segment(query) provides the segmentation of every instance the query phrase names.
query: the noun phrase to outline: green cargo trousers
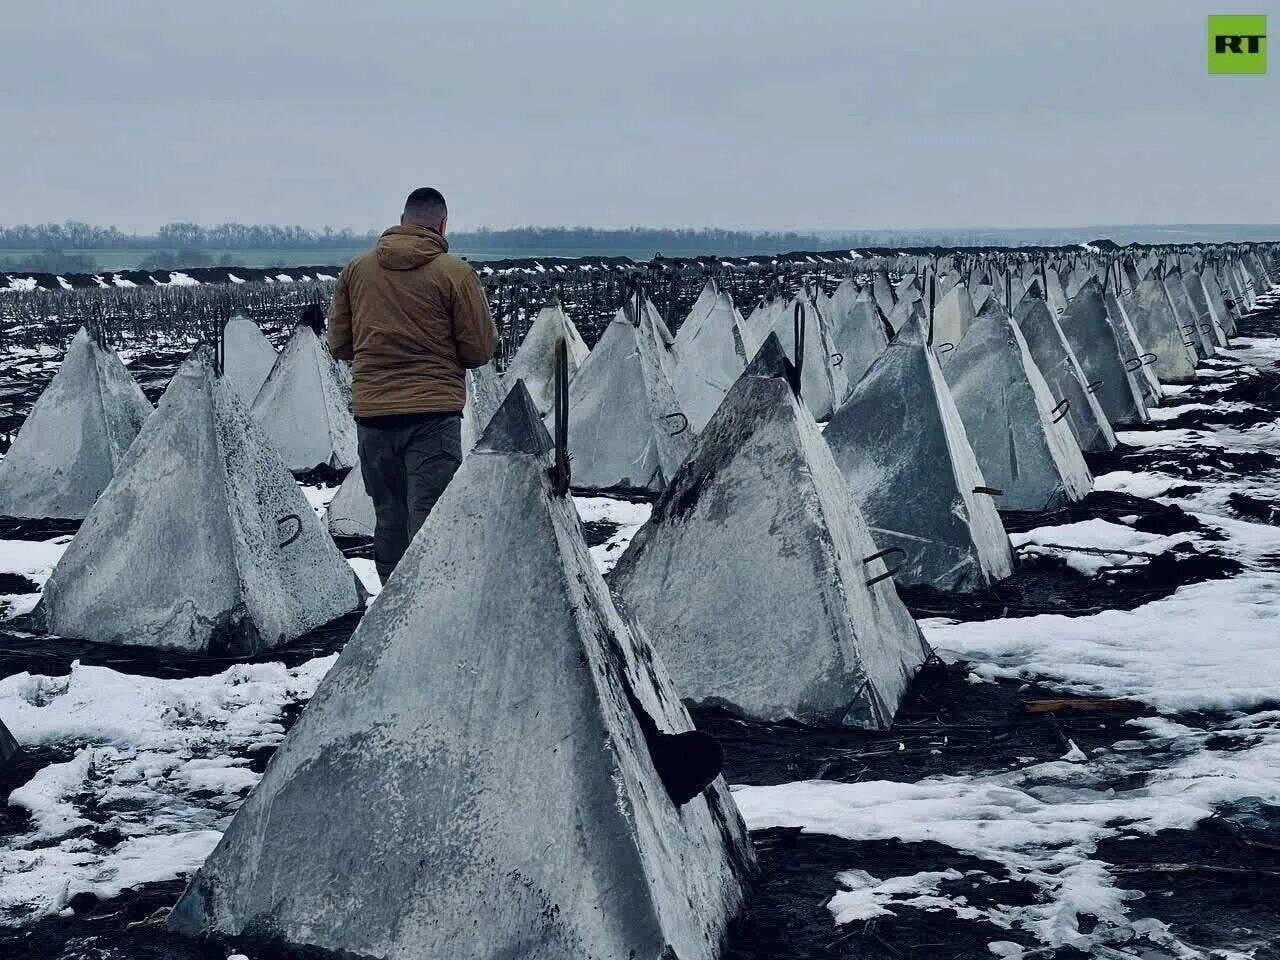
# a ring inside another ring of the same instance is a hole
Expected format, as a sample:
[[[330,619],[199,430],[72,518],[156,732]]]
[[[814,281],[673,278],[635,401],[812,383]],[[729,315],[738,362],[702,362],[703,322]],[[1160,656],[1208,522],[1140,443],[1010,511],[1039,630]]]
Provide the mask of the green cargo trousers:
[[[374,560],[380,580],[385,583],[457,470],[462,459],[460,414],[446,413],[358,421],[358,439],[360,466],[364,483],[375,509]]]

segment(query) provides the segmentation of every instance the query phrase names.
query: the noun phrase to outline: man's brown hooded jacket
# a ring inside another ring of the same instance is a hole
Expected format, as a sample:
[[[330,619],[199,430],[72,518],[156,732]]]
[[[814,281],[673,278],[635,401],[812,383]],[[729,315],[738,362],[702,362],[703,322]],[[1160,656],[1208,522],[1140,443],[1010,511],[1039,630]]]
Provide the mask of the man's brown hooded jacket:
[[[482,366],[494,356],[498,335],[476,272],[464,260],[448,255],[448,241],[436,230],[403,224],[384,231],[373,251],[353,258],[340,275],[328,319],[328,340],[333,355],[353,362],[353,405],[356,418],[421,413],[461,412],[466,398],[465,369]]]

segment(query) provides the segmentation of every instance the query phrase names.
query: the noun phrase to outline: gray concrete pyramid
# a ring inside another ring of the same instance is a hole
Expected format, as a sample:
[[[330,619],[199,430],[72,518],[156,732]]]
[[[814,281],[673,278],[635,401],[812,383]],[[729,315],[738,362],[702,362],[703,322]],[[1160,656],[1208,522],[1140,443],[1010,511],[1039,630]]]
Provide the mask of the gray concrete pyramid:
[[[673,385],[682,410],[688,416],[692,430],[696,432],[702,429],[759,346],[754,329],[748,326],[728,295],[722,292],[713,279],[707,282],[674,339],[678,361],[672,371]]]
[[[1195,351],[1197,358],[1212,357],[1216,351],[1212,329],[1207,323],[1202,324],[1193,305],[1188,291],[1179,272],[1175,270],[1165,273],[1161,278],[1186,343]]]
[[[595,490],[618,489],[656,492],[664,487],[691,447],[694,434],[691,423],[682,410],[672,384],[675,361],[672,339],[652,302],[632,296],[605,329],[603,335],[570,384],[569,448],[573,457],[573,480],[575,487]]]
[[[84,519],[110,480],[153,408],[115,352],[101,348],[82,327],[71,341],[61,366],[28,415],[6,456],[0,462],[0,515],[36,519]]]
[[[1236,335],[1237,331],[1235,311],[1227,306],[1225,294],[1215,268],[1208,264],[1199,274],[1203,286],[1209,303],[1214,313],[1215,318],[1227,338]]]
[[[757,309],[759,316],[753,315],[757,330],[763,333],[763,340],[770,332],[775,334],[789,359],[795,362],[795,310],[798,303],[805,311],[803,364],[801,368],[802,395],[814,417],[821,422],[827,420],[843,401],[848,391],[848,381],[843,369],[843,360],[834,346],[832,325],[809,290],[803,290],[794,298],[775,298]]]
[[[1164,286],[1158,277],[1150,275],[1131,286],[1126,280],[1124,293],[1119,298],[1125,313],[1131,321],[1146,351],[1156,356],[1152,366],[1161,383],[1185,383],[1195,380],[1196,348],[1181,329]]]
[[[325,956],[398,958],[711,960],[719,956],[728,923],[743,903],[742,883],[753,863],[745,830],[717,764],[682,770],[709,739],[695,732],[663,666],[645,638],[622,621],[588,552],[572,499],[554,495],[549,476],[551,442],[525,389],[517,384],[448,489],[222,838],[169,917],[170,927],[193,937],[213,931],[323,951]],[[685,772],[707,775],[684,783]]]
[[[1203,335],[1215,349],[1219,347],[1225,348],[1229,346],[1227,335],[1219,320],[1217,312],[1209,296],[1200,274],[1192,270],[1182,270],[1180,275],[1193,310],[1197,319],[1197,324]]]
[[[976,315],[971,295],[965,285],[957,283],[940,295],[933,309],[931,342],[935,349],[942,349],[945,344],[954,345],[958,343]]]
[[[857,383],[887,345],[890,328],[874,297],[870,288],[859,290],[852,280],[844,280],[834,290],[826,308],[826,313],[830,320],[833,348],[841,359],[841,368],[850,387]]]
[[[954,397],[979,466],[988,484],[1002,491],[1000,509],[1036,511],[1052,509],[1087,495],[1093,481],[1076,440],[1065,422],[1065,407],[1056,403],[1018,327],[999,303],[988,302],[956,349],[941,356],[942,370]]]
[[[341,469],[353,466],[357,456],[356,428],[351,411],[350,383],[326,347],[307,324],[298,324],[250,408],[250,413],[271,441],[290,470],[302,473],[320,466]]]
[[[891,314],[896,303],[892,285],[885,270],[880,270],[874,274],[872,282],[873,295],[881,311],[886,317]]]
[[[566,343],[570,378],[574,376],[586,359],[590,352],[573,322],[557,301],[540,310],[505,373],[503,382],[509,387],[519,380],[523,380],[538,409],[545,414],[550,411],[553,400],[552,366],[556,338],[563,337]]]
[[[361,606],[362,596],[356,578],[271,446],[243,409],[230,386],[216,377],[210,348],[198,348],[180,368],[118,470],[53,571],[33,618],[52,634],[101,642],[220,654],[253,654],[272,649]]]
[[[790,719],[813,724],[883,728],[890,724],[914,674],[930,653],[926,642],[898,596],[880,555],[811,414],[791,390],[791,367],[776,336],[771,335],[730,392],[609,577],[624,607],[648,630],[685,699],[767,721]]]
[[[0,770],[4,769],[8,764],[20,751],[19,745],[2,721],[0,721]]]
[[[1062,315],[1059,325],[1080,364],[1084,377],[1091,387],[1090,392],[1100,405],[1107,419],[1115,425],[1136,425],[1150,420],[1140,383],[1142,358],[1136,356],[1109,321],[1101,284],[1091,275],[1079,288]]]
[[[854,389],[845,405],[836,413],[823,435],[877,546],[899,550],[894,579],[899,584],[921,585],[957,592],[979,589],[1012,573],[1013,566],[1010,545],[994,501],[979,468],[951,393],[920,327],[910,324],[895,337]]]
[[[1149,409],[1161,402],[1163,391],[1155,371],[1156,355],[1146,349],[1141,338],[1129,317],[1123,301],[1116,293],[1116,284],[1109,275],[1104,291],[1108,319],[1117,336],[1127,370],[1137,371],[1134,376],[1141,390],[1144,402]]]
[[[358,458],[357,463],[348,473],[326,509],[325,518],[330,533],[335,536],[369,538],[374,536],[376,518],[374,506],[365,486]],[[492,362],[467,372],[467,396],[462,416],[461,430],[463,457],[465,458],[502,402],[503,384]]]
[[[270,373],[277,359],[276,350],[253,320],[237,315],[226,322],[223,332],[224,349],[223,360],[223,377],[234,390],[244,406],[250,407]]]
[[[1102,383],[1090,381],[1085,375],[1051,307],[1040,295],[1038,283],[1034,283],[1015,310],[1014,318],[1026,341],[1032,357],[1050,388],[1055,404],[1067,401],[1065,422],[1069,425],[1082,450],[1094,452],[1114,449],[1116,441],[1111,425],[1093,392]]]

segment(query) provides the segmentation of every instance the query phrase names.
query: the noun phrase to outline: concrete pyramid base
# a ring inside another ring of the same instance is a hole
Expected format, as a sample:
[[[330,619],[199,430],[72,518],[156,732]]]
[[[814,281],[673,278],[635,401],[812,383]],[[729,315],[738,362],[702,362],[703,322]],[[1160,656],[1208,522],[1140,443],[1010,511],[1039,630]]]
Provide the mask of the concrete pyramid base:
[[[0,516],[40,519],[84,519],[109,482],[153,408],[115,352],[100,348],[83,328],[73,337],[61,366],[23,424],[7,455],[0,462]]]
[[[914,674],[930,651],[888,577],[867,584],[886,570],[876,548],[810,413],[790,389],[780,343],[771,335],[731,391],[611,575],[610,582],[628,611],[646,627],[686,699],[766,721],[794,719],[804,723],[879,728],[889,725]]]
[[[212,931],[355,957],[712,960],[719,955],[728,923],[743,903],[742,882],[753,866],[745,830],[722,778],[673,800],[668,745],[696,737],[659,658],[620,618],[589,555],[571,498],[554,496],[548,478],[550,441],[523,386],[517,385],[456,477],[224,835],[171,914],[170,927],[193,937]]]
[[[1141,359],[1122,347],[1116,331],[1109,323],[1101,286],[1096,279],[1091,278],[1082,284],[1061,317],[1060,327],[1080,364],[1091,394],[1099,403],[1106,418],[1116,425],[1132,425],[1146,422],[1149,418],[1139,380]]]
[[[1161,383],[1187,383],[1195,380],[1196,346],[1182,331],[1162,282],[1153,276],[1149,276],[1121,295],[1120,299],[1125,311],[1147,351],[1155,355],[1153,368]]]
[[[176,373],[155,414],[148,420],[115,476],[55,568],[33,617],[52,633],[100,642],[218,654],[254,654],[269,650],[360,607],[363,597],[354,575],[290,475],[226,384],[214,374],[211,350],[200,347]]]

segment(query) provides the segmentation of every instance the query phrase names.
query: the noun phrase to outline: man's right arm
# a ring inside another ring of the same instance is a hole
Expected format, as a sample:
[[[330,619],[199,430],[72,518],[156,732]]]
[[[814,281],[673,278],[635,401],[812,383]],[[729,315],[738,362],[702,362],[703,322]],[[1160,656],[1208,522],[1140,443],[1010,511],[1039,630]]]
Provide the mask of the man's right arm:
[[[348,285],[349,264],[340,274],[327,320],[327,338],[331,354],[338,359],[349,361],[353,360],[352,316]]]
[[[481,283],[471,266],[464,264],[454,286],[453,308],[453,328],[458,360],[463,367],[473,370],[488,363],[496,351],[498,336]]]

